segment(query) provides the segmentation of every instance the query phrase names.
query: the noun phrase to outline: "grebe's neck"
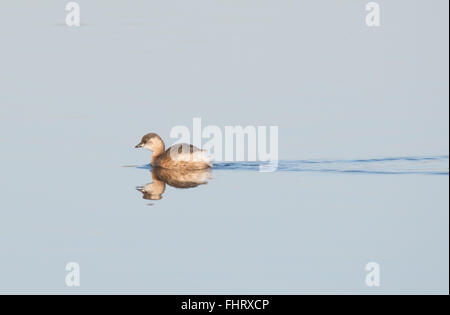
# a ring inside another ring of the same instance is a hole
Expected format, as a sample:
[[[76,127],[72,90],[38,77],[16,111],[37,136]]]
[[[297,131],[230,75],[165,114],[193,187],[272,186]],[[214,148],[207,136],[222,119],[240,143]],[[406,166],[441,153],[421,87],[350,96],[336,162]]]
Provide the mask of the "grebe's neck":
[[[161,140],[159,141],[157,141],[157,143],[153,145],[153,150],[152,161],[152,165],[156,160],[157,158],[165,152],[165,146],[163,141]]]

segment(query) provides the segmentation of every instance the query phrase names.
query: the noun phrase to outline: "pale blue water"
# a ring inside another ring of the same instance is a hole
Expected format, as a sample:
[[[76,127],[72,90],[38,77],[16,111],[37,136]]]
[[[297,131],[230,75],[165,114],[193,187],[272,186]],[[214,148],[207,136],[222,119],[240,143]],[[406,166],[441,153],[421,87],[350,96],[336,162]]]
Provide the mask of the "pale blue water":
[[[161,200],[153,201],[141,200],[141,208],[152,204],[153,217],[168,223],[167,219],[177,217],[175,227],[183,231],[181,240],[178,233],[170,238],[171,254],[183,261],[169,263],[184,271],[177,276],[166,273],[173,286],[189,283],[192,287],[181,289],[176,292],[257,293],[410,293],[440,294],[448,292],[448,190],[449,156],[422,156],[365,159],[280,161],[278,170],[273,173],[259,173],[259,163],[247,162],[215,163],[210,181],[195,188],[179,189],[168,186]],[[381,263],[383,286],[375,289],[364,286],[364,264],[370,261]],[[125,171],[149,176],[150,166],[144,165]],[[171,292],[171,287],[161,280],[158,284]],[[167,244],[165,239],[155,235],[158,240]],[[171,251],[181,251],[181,256]]]
[[[366,1],[313,0],[309,1],[202,1],[80,1],[82,26],[76,29],[64,27],[65,3],[56,0],[0,2],[0,292],[114,293],[449,293],[449,211],[448,0],[382,0],[382,28],[374,29],[364,25]],[[192,126],[192,117],[201,117],[203,126],[279,126],[279,170],[273,173],[259,173],[257,163],[217,163],[211,173],[180,179],[172,174],[159,174],[171,181],[166,185],[151,173],[149,152],[135,151],[134,146],[146,132],[156,132],[170,145],[169,130],[178,125]],[[381,288],[368,288],[365,284],[365,264],[374,261],[381,265]],[[69,289],[65,284],[67,262],[79,262],[81,269],[81,287]]]
[[[281,161],[279,171],[272,173],[259,173],[254,163],[220,163],[212,171],[209,181],[194,188],[180,189],[167,185],[161,200],[145,200],[136,187],[153,182],[150,167],[125,167],[103,163],[101,156],[85,160],[83,168],[64,167],[45,178],[46,169],[21,165],[30,180],[19,183],[11,177],[8,185],[3,185],[0,252],[2,267],[0,286],[2,292],[81,293],[273,293],[448,293],[448,187],[448,157],[395,158],[366,160],[325,160]],[[365,264],[378,261],[382,269],[382,287],[369,289],[365,284]],[[65,287],[65,264],[70,261],[79,262],[81,267],[81,288]],[[14,174],[15,168],[9,167],[3,174]]]
[[[319,172],[352,173],[379,174],[395,174],[399,175],[404,174],[442,175],[449,175],[449,156],[424,156],[422,157],[399,157],[349,160],[300,160],[296,161],[284,160],[279,161],[277,171],[286,172]],[[219,169],[246,170],[259,170],[260,163],[244,162],[238,163],[215,163],[214,168]]]

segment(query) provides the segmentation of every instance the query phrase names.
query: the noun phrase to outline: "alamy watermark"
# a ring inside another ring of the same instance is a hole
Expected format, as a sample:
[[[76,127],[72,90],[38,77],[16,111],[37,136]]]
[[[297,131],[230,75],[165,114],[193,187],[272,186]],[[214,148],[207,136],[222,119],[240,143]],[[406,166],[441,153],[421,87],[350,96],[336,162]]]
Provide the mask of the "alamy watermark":
[[[65,20],[67,26],[72,27],[79,27],[80,25],[80,5],[76,2],[69,2],[65,7],[65,9],[68,13]]]
[[[367,3],[365,8],[367,12],[365,20],[367,27],[381,27],[381,11],[380,4],[374,1],[370,1],[372,2]],[[80,25],[80,5],[76,2],[72,1],[67,3],[65,9],[68,12],[66,16],[66,25],[70,27],[74,26],[79,27]]]
[[[68,264],[67,262],[65,269],[68,273],[67,273],[65,278],[65,282],[68,287],[79,287],[80,285],[80,265],[76,262],[69,262]]]
[[[381,268],[379,263],[375,262],[371,262],[366,265],[366,266],[365,270],[368,272],[365,279],[366,286],[371,287],[380,287],[381,283]]]
[[[368,12],[365,19],[366,26],[371,27],[380,27],[381,25],[381,11],[379,3],[375,2],[370,2],[366,4],[366,11]]]
[[[365,21],[366,26],[371,27],[381,27],[381,12],[380,3],[373,1],[366,4],[365,9],[368,13],[366,14]],[[66,4],[65,9],[68,13],[67,13],[65,21],[67,26],[72,27],[80,27],[80,5],[76,2],[73,1]]]
[[[215,162],[241,162],[245,161],[254,162],[262,162],[259,166],[260,172],[272,172],[278,169],[278,146],[279,126],[225,126],[222,130],[219,126],[209,125],[203,128],[201,118],[197,117],[193,118],[192,133],[189,127],[181,125],[176,126],[171,129],[170,134],[171,138],[177,139],[174,144],[182,144],[180,143],[192,144],[196,147],[201,148],[209,154]],[[181,150],[189,152],[190,146],[183,146]],[[186,154],[184,155],[177,155],[188,158],[192,158],[192,155]],[[177,146],[172,147],[178,150]]]

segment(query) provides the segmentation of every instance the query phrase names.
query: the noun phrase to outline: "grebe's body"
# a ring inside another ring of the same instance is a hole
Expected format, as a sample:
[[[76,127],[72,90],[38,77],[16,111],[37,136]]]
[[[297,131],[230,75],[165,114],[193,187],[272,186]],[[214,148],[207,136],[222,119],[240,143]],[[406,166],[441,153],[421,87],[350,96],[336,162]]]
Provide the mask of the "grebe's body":
[[[135,187],[135,188],[143,194],[143,199],[152,200],[160,200],[166,189],[166,184],[173,187],[183,189],[193,188],[202,185],[207,184],[211,177],[211,173],[210,169],[201,169],[197,170],[185,169],[167,169],[160,167],[156,167],[151,170],[153,182],[152,182],[144,186]]]
[[[144,147],[153,152],[151,163],[153,167],[160,167],[166,169],[175,169],[198,170],[210,168],[212,167],[211,159],[204,150],[199,149],[192,145],[184,144],[178,144],[173,146],[166,150],[163,140],[155,133],[149,133],[143,137],[140,143],[135,148],[140,148]]]

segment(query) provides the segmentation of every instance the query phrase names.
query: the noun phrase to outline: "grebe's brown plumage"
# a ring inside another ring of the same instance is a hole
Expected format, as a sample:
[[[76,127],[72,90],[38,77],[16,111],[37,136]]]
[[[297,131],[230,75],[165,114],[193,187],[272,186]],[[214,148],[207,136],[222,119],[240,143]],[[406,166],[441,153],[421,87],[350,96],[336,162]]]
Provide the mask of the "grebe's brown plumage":
[[[154,133],[150,133],[144,136],[143,136],[139,144],[134,147],[139,148],[146,148],[153,152],[151,163],[153,167],[159,167],[167,169],[189,169],[194,170],[211,168],[212,166],[211,160],[205,151],[197,148],[195,146],[186,144],[178,144],[173,146],[166,150],[165,149],[165,145],[161,137]]]
[[[151,170],[153,182],[143,186],[136,187],[136,189],[142,193],[143,199],[152,200],[161,200],[166,188],[166,184],[173,187],[183,189],[193,188],[202,185],[207,184],[209,179],[211,179],[211,173],[210,169],[193,170],[185,169],[165,169],[160,167],[156,167]]]

